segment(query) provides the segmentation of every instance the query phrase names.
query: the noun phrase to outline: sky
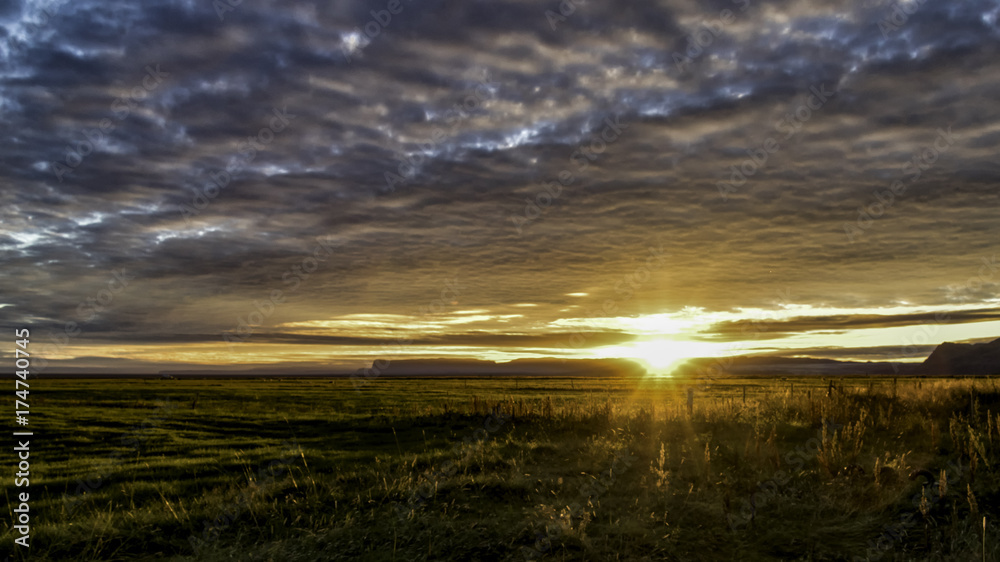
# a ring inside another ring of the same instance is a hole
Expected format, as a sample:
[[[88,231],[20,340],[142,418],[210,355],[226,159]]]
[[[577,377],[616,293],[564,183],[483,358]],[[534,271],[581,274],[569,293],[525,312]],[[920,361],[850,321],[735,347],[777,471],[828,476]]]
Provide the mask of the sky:
[[[0,325],[6,332],[28,327],[42,369],[108,372],[213,367],[351,368],[410,357],[466,357],[479,359],[629,357],[663,369],[685,357],[763,353],[859,360],[920,361],[941,341],[983,341],[1000,336],[1000,279],[996,257],[1000,127],[1000,4],[994,1],[569,1],[314,1],[8,1],[0,9],[0,114],[6,141],[0,149]]]

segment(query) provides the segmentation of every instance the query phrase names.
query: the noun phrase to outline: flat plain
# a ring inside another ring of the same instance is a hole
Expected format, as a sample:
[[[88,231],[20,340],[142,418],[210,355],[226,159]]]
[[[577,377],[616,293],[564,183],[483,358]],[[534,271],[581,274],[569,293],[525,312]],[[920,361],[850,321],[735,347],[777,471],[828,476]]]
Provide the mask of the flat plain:
[[[821,560],[1000,560],[997,520],[1000,510],[1000,390],[997,378],[756,377],[723,379],[701,386],[674,378],[380,378],[356,388],[349,379],[179,380],[147,379],[36,379],[32,384],[31,548],[11,558],[38,560]],[[5,520],[3,544],[13,544],[12,513]],[[13,510],[15,488],[7,487],[7,505]]]

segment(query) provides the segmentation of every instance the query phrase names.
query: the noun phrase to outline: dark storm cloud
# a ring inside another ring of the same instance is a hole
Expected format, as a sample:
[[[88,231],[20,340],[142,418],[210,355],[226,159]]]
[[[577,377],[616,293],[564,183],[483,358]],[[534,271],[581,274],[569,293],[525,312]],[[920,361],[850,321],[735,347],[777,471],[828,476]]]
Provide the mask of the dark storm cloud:
[[[776,291],[788,287],[796,303],[878,307],[900,300],[926,305],[996,299],[989,280],[960,289],[995,251],[1000,106],[993,102],[1000,83],[998,4],[992,1],[910,3],[904,22],[888,2],[586,2],[553,27],[544,10],[559,11],[559,3],[406,1],[385,27],[368,25],[386,2],[244,2],[219,18],[211,2],[18,2],[0,14],[7,35],[0,70],[0,121],[8,137],[3,149],[0,301],[3,325],[83,323],[86,331],[199,334],[230,330],[239,316],[274,289],[290,290],[284,274],[304,261],[320,236],[337,241],[337,249],[276,311],[268,323],[320,320],[352,313],[416,314],[456,274],[465,287],[457,306],[495,308],[534,302],[523,322],[538,323],[576,314],[564,294],[585,291],[597,299],[612,298],[617,282],[645,259],[647,247],[663,245],[669,264],[622,306],[622,315],[667,311],[690,305],[716,309],[772,305]],[[574,178],[519,235],[514,222],[565,169]],[[723,200],[718,188],[770,137],[780,146]],[[89,320],[79,307],[99,294],[121,267],[136,279]],[[912,183],[903,167],[934,144],[942,129],[956,138]],[[813,87],[835,92],[803,120]],[[858,320],[827,318],[787,325],[795,330]],[[623,125],[614,142],[600,144],[608,118]],[[403,161],[413,173],[390,187],[385,174],[400,174]],[[907,190],[884,201],[894,180],[907,180]],[[862,229],[851,243],[844,225]],[[228,181],[212,183],[229,166]]]
[[[567,347],[571,333],[554,333],[533,335],[501,334],[479,332],[451,334],[447,336],[406,338],[406,346],[443,346],[541,348],[561,349]],[[375,348],[386,343],[390,338],[314,335],[290,333],[254,333],[251,342],[262,344],[292,344],[334,346],[368,346]],[[105,340],[145,344],[192,343],[219,342],[219,334],[153,334],[99,333],[91,336],[94,341]],[[633,340],[634,336],[623,332],[609,331],[601,332],[579,333],[589,347],[619,344]]]
[[[924,324],[960,324],[1000,320],[1000,308],[987,309],[888,315],[863,314],[849,315],[800,317],[779,321],[768,321],[763,324],[758,321],[737,321],[716,323],[703,333],[706,340],[721,341],[734,341],[746,338],[748,334],[770,339],[798,333],[822,330],[844,330],[897,327]],[[755,330],[762,325],[766,327],[766,332],[756,334]]]

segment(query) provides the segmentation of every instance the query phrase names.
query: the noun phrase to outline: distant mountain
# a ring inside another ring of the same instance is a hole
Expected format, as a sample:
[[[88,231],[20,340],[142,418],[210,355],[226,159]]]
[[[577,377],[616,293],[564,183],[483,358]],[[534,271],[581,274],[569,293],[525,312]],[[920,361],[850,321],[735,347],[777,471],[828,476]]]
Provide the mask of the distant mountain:
[[[930,375],[971,375],[1000,374],[1000,338],[987,343],[973,344],[966,344],[945,342],[939,345],[923,363],[923,370]]]
[[[717,373],[732,375],[821,375],[825,376],[846,375],[874,375],[919,374],[921,365],[913,363],[869,362],[847,361],[801,357],[789,357],[769,355],[757,355],[755,356],[737,356],[725,358],[696,358],[688,360],[677,369],[680,374],[691,377],[705,376]]]
[[[471,375],[569,375],[598,376],[641,375],[645,373],[645,369],[633,361],[624,359],[584,359],[572,360],[550,359],[519,359],[504,363],[482,360],[460,359],[415,359],[411,360],[393,360],[380,370],[381,374],[390,376]],[[373,367],[379,365],[380,361],[374,361]]]
[[[249,369],[224,369],[212,368],[160,371],[158,376],[183,378],[214,377],[242,378],[260,376],[301,377],[344,377],[361,375],[366,377],[451,376],[560,376],[564,375],[581,376],[640,376],[646,373],[645,368],[630,359],[576,359],[566,360],[550,358],[534,359],[519,359],[503,363],[486,360],[446,358],[429,359],[381,359],[373,361],[370,371],[312,368],[307,369],[269,366]]]
[[[741,356],[726,358],[691,358],[678,367],[676,374],[691,377],[707,376],[715,373],[733,375],[911,375],[967,375],[1000,374],[1000,339],[986,343],[977,344],[945,343],[939,345],[923,363],[864,362],[767,355]],[[502,363],[487,360],[436,358],[432,359],[399,359],[374,361],[372,367],[378,367],[379,376],[640,376],[647,370],[635,361],[624,359],[520,359]],[[160,375],[184,377],[212,376],[231,377],[267,376],[349,376],[358,372],[353,370],[335,370],[313,367],[308,369],[269,366],[247,369],[200,369],[161,371]]]

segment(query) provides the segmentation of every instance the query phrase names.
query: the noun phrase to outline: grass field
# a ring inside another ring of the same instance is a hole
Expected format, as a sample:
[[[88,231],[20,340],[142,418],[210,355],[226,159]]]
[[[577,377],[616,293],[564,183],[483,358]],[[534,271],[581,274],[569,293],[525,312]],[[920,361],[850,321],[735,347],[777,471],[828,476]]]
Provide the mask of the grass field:
[[[31,386],[31,548],[11,555],[16,560],[729,560],[1000,560],[997,520],[1000,510],[1000,390],[997,379],[859,378],[789,378],[730,379],[693,392],[689,411],[688,385],[669,379],[378,379],[356,391],[349,380],[35,380]],[[3,549],[12,549],[15,489],[8,484]],[[9,472],[17,465],[7,453]]]

